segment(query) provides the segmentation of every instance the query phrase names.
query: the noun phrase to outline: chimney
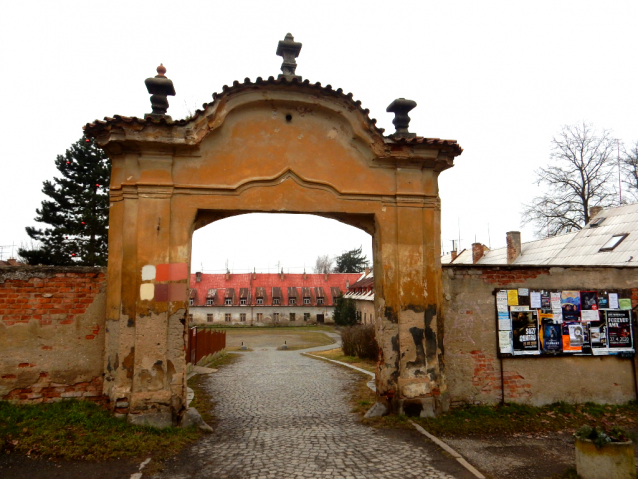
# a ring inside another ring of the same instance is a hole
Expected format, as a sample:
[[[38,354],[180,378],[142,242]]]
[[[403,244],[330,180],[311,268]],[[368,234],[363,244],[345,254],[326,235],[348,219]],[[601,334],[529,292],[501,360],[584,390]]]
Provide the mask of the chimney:
[[[346,289],[349,289],[350,285],[349,282],[349,278],[346,278]]]
[[[201,272],[196,272],[196,282],[201,282],[201,278],[202,274]]]
[[[589,222],[600,213],[603,209],[601,206],[594,206],[590,208],[589,209]]]
[[[475,264],[483,257],[484,253],[484,246],[480,243],[473,243],[472,246],[472,258],[473,264]]]
[[[303,280],[306,280],[307,279],[307,275],[305,270],[304,268],[303,276]]]
[[[365,270],[365,276],[368,276],[370,272],[370,271],[369,267],[366,267]]]
[[[456,259],[458,255],[457,256],[457,252],[458,251],[454,250],[452,251],[451,252],[451,262],[452,262]]]
[[[511,264],[520,256],[521,252],[521,233],[517,231],[506,232],[507,250],[507,263]]]
[[[255,280],[256,280],[256,268],[254,268],[254,271],[252,275],[252,279]]]
[[[327,281],[328,279],[328,273],[326,273],[328,272],[324,273],[324,281]]]
[[[282,267],[280,275],[281,282],[282,281],[284,280],[284,271]]]
[[[227,281],[230,280],[230,272],[228,269],[225,276],[225,278]]]

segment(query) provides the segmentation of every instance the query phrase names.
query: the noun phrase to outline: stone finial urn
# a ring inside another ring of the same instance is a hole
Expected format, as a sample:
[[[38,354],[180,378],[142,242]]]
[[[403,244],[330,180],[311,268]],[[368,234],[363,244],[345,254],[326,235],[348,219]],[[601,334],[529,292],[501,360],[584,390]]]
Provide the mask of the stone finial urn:
[[[396,130],[391,136],[405,138],[413,138],[417,135],[408,131],[410,120],[408,113],[418,105],[415,101],[402,98],[397,98],[387,107],[386,111],[394,113],[395,117],[393,120]]]
[[[171,121],[171,116],[165,115],[169,106],[167,96],[174,96],[176,93],[172,81],[165,76],[166,68],[161,64],[156,70],[158,74],[154,77],[147,78],[145,82],[148,92],[151,96],[150,100],[152,108],[152,113],[145,114],[145,118],[150,117],[154,119],[164,118]]]
[[[634,449],[632,441],[620,442],[611,442],[606,444],[601,447],[597,447],[592,440],[588,439],[580,438],[576,436],[575,440],[576,460],[576,466],[578,475],[583,479],[636,479],[636,470],[634,453]]]

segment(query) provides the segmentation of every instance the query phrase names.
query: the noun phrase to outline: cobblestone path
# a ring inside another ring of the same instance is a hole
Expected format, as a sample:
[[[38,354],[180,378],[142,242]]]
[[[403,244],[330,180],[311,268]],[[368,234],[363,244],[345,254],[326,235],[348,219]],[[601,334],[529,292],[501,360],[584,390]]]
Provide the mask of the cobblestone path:
[[[449,474],[438,471],[432,464],[431,454],[422,446],[360,424],[347,403],[347,390],[354,380],[361,380],[355,373],[323,361],[306,357],[295,351],[262,350],[245,353],[241,359],[208,377],[207,385],[216,401],[214,411],[217,421],[214,425],[215,432],[206,436],[178,457],[177,462],[169,462],[166,469],[157,477],[178,479],[193,478],[239,479],[250,478],[306,478],[311,479],[324,477],[349,479],[396,478],[453,478]],[[456,477],[468,477],[462,473]]]

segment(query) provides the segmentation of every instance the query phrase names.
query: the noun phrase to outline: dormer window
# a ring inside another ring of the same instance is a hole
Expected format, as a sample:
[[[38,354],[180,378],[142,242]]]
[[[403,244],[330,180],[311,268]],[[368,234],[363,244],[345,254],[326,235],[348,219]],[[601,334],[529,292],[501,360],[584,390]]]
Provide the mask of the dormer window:
[[[247,299],[245,298],[241,298],[240,301],[240,305],[246,305],[247,303]]]
[[[263,304],[263,298],[260,297],[256,299],[256,304],[261,305]]]
[[[312,302],[311,301],[309,297],[304,297],[303,299],[303,303],[304,305],[308,305]]]
[[[296,298],[289,298],[289,305],[295,305],[296,303]]]
[[[619,234],[611,237],[611,239],[606,242],[600,249],[599,252],[603,252],[612,251],[630,234]]]
[[[214,304],[214,300],[212,299],[207,299],[206,301],[206,305],[209,306],[215,305]]]
[[[193,298],[190,298],[189,301],[189,305],[192,306],[193,306],[194,302]]]
[[[225,301],[225,305],[232,305],[232,298],[226,298]]]
[[[279,305],[279,298],[273,298],[272,300],[272,304],[275,305]]]
[[[320,297],[318,297],[317,300],[317,304],[320,305],[324,304],[324,298]]]

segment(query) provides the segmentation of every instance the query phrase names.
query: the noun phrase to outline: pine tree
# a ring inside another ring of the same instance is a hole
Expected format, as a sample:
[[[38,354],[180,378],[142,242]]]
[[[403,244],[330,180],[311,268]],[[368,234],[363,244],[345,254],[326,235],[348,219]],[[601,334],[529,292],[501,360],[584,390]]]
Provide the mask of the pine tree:
[[[93,140],[83,137],[68,149],[64,155],[58,155],[55,163],[62,176],[51,181],[45,181],[42,192],[50,198],[43,201],[41,207],[36,210],[37,216],[34,220],[51,226],[43,230],[32,227],[26,227],[27,234],[39,243],[39,249],[20,249],[18,254],[30,264],[104,266],[107,260],[108,210],[109,205],[108,188],[110,181],[110,161],[104,152],[96,146]]]
[[[350,298],[346,298],[341,294],[336,300],[335,306],[333,314],[333,319],[336,325],[341,326],[351,326],[357,323],[357,314],[355,302]]]
[[[358,248],[345,252],[336,258],[336,266],[333,272],[340,273],[356,273],[363,272],[366,267],[368,267],[369,262],[366,256],[362,254],[362,245]]]

